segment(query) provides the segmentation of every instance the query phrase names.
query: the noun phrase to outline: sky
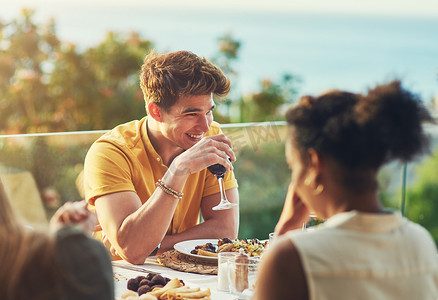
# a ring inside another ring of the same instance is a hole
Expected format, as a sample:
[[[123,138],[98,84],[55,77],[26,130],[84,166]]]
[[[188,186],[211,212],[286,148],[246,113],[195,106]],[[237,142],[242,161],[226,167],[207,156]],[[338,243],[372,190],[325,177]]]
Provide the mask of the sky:
[[[21,7],[43,8],[55,12],[58,7],[67,6],[93,6],[97,5],[108,6],[147,6],[193,8],[210,8],[238,11],[253,10],[266,11],[264,12],[275,11],[308,12],[319,13],[330,13],[392,15],[401,15],[438,16],[438,0],[222,0],[218,1],[204,0],[157,0],[153,1],[149,0],[0,0],[0,16],[6,17],[7,14],[12,13],[16,15],[16,11]]]

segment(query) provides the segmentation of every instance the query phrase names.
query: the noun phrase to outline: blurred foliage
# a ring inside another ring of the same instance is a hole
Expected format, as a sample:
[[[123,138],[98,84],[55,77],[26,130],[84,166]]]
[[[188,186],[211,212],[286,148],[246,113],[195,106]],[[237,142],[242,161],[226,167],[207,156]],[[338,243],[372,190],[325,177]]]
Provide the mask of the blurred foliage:
[[[259,122],[277,120],[284,120],[284,107],[287,107],[296,100],[301,80],[299,77],[290,73],[285,73],[277,82],[269,78],[263,79],[260,83],[258,90],[247,95],[239,95],[231,91],[229,97],[223,102],[223,106],[218,109],[215,113],[215,119],[222,123],[234,123]],[[228,33],[218,38],[219,52],[213,57],[212,61],[218,65],[230,78],[235,90],[236,90],[235,84],[237,81],[238,73],[234,65],[239,57],[239,51],[241,43],[233,37],[232,33]]]
[[[389,209],[396,210],[401,210],[401,198],[402,196],[401,191],[403,176],[403,163],[399,162],[394,162],[390,164],[383,167],[380,171],[378,175],[378,179],[379,185],[378,195],[384,207]]]
[[[238,60],[241,43],[233,37],[232,33],[227,33],[217,39],[218,45],[218,50],[211,60],[215,64],[229,77],[232,84],[232,89],[225,99],[215,99],[220,104],[214,112],[214,119],[220,123],[231,123],[231,110],[233,103],[239,99],[235,92],[238,73],[234,65],[237,60]]]
[[[5,143],[0,148],[1,162],[4,167],[12,168],[17,172],[25,170],[31,172],[40,191],[50,187],[55,189],[60,195],[62,202],[81,200],[75,185],[75,181],[78,175],[82,171],[84,158],[92,141],[84,146],[79,144],[75,145],[70,144],[66,146],[49,143],[45,137],[29,137],[24,144],[10,143]],[[68,140],[68,136],[63,138]]]
[[[239,50],[242,43],[234,38],[232,33],[228,32],[222,36],[217,39],[218,45],[218,51],[216,55],[211,59],[216,65],[220,67],[222,71],[230,76],[239,75],[235,68],[234,63],[238,60],[239,54]]]
[[[140,38],[136,32],[125,35],[109,32],[105,40],[95,47],[81,52],[73,44],[60,41],[57,36],[53,19],[46,24],[37,24],[33,21],[34,11],[24,8],[22,14],[15,20],[1,25],[0,38],[0,126],[2,133],[15,133],[48,132],[105,129],[111,128],[121,123],[144,116],[144,101],[138,84],[137,73],[144,56],[152,47],[152,42]]]
[[[260,122],[274,120],[284,120],[285,108],[289,107],[296,99],[298,92],[298,86],[301,80],[296,76],[288,73],[283,75],[279,82],[272,81],[268,79],[263,80],[260,85],[261,86],[260,91],[257,92],[244,97],[240,102],[239,112],[240,110],[240,122]]]
[[[438,208],[438,171],[438,150],[435,150],[433,154],[414,169],[415,179],[412,184],[407,189],[407,193],[406,215],[409,219],[422,225],[429,230],[438,246],[438,220],[437,216]]]
[[[246,147],[238,154],[238,158],[234,164],[235,174],[239,184],[240,208],[240,220],[239,237],[244,238],[268,238],[268,234],[273,231],[276,224],[280,216],[290,179],[290,171],[285,161],[284,148],[284,142],[278,142],[276,143],[265,143],[260,145],[256,151],[253,147]]]

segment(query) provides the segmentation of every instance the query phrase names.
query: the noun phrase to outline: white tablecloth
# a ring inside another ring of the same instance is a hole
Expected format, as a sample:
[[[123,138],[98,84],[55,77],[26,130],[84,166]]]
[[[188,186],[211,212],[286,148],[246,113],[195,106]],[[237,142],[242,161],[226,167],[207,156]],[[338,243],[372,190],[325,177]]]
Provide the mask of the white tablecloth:
[[[177,278],[184,281],[186,285],[191,287],[210,288],[212,300],[228,300],[235,299],[237,297],[225,292],[221,292],[217,290],[217,275],[199,274],[183,272],[175,270],[159,265],[156,260],[156,256],[147,257],[146,263],[144,265],[133,266],[146,269],[146,270],[159,273],[163,276],[171,278]],[[120,299],[121,295],[127,290],[127,280],[144,274],[147,273],[125,269],[117,266],[117,265],[132,266],[132,265],[124,261],[119,260],[114,262],[113,267],[113,271],[116,277],[123,277],[127,279],[120,281],[115,281],[115,293],[116,299]]]

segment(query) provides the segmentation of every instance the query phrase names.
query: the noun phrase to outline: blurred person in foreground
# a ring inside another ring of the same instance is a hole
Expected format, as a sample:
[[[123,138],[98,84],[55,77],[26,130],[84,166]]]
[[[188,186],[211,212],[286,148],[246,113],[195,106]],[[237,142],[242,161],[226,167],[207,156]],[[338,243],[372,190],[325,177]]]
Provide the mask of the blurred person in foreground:
[[[234,203],[238,203],[238,189],[231,162],[236,160],[230,140],[222,133],[218,123],[212,121],[215,105],[212,96],[226,96],[230,89],[230,82],[220,69],[205,59],[185,50],[163,54],[152,52],[146,56],[141,70],[140,81],[146,105],[147,116],[138,121],[132,121],[118,126],[97,140],[92,146],[86,156],[84,170],[84,183],[85,197],[91,206],[95,207],[102,230],[101,238],[115,259],[123,259],[134,264],[142,264],[149,255],[171,249],[175,243],[186,240],[205,238],[237,238],[239,218],[239,207],[215,212],[211,209],[220,202],[220,192],[217,179],[205,168],[216,163],[222,164],[227,170],[224,180],[227,197]],[[204,221],[199,223],[200,212]]]
[[[0,180],[0,300],[17,300],[40,299],[48,300],[69,299],[73,300],[80,299],[90,300],[103,299],[114,300],[114,282],[110,257],[107,251],[103,245],[88,235],[94,227],[96,220],[95,215],[89,212],[84,201],[68,203],[59,208],[50,221],[50,233],[29,228],[20,223],[13,212]]]
[[[292,173],[291,184],[282,214],[276,227],[277,239],[266,255],[259,271],[255,299],[324,299],[328,300],[367,299],[438,299],[438,262],[436,245],[426,229],[402,217],[399,212],[385,210],[378,197],[378,172],[383,165],[395,160],[406,162],[428,150],[428,139],[422,127],[422,122],[433,122],[432,117],[415,96],[402,88],[400,82],[396,81],[378,86],[363,95],[340,91],[333,91],[316,97],[306,96],[286,113],[286,118],[290,129],[286,146],[286,157]],[[309,211],[315,212],[318,217],[326,219],[325,223],[310,231],[295,230],[308,220]]]

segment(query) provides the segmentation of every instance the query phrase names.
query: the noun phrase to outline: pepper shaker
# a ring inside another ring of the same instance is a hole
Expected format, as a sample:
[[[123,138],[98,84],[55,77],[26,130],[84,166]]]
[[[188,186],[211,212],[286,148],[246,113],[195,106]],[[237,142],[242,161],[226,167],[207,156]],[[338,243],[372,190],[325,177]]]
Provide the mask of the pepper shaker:
[[[235,265],[235,285],[236,289],[238,292],[242,292],[249,287],[248,276],[248,270],[249,258],[247,254],[245,253],[243,248],[239,248],[239,254],[236,255],[234,259]]]

